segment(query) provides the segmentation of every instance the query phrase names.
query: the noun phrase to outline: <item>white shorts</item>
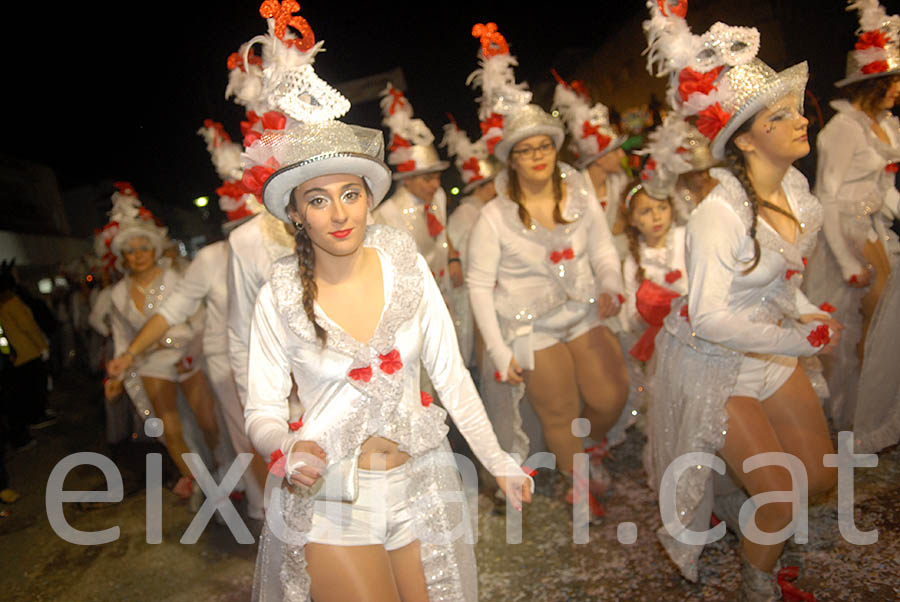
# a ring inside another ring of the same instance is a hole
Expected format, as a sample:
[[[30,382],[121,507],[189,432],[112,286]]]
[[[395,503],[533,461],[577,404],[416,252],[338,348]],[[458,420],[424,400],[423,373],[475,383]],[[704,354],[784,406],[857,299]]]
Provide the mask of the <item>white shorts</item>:
[[[730,396],[741,396],[753,398],[762,401],[770,397],[788,380],[795,370],[798,363],[797,358],[788,356],[764,354],[746,354],[741,364],[736,382]]]
[[[350,503],[315,500],[308,542],[341,546],[382,545],[388,551],[399,549],[415,541],[412,514],[409,508],[407,491],[409,482],[406,464],[386,471],[359,469],[359,494],[355,502]]]
[[[598,317],[596,305],[571,301],[569,301],[546,316],[542,316],[534,322],[531,337],[532,349],[535,351],[547,348],[557,343],[571,341],[598,326],[603,325],[603,321]]]

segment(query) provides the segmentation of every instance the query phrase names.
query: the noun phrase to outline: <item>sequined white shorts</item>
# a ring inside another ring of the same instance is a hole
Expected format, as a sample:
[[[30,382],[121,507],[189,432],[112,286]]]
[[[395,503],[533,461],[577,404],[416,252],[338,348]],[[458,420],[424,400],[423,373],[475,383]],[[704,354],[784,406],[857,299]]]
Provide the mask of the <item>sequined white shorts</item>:
[[[532,347],[534,351],[547,348],[557,343],[571,341],[603,323],[597,315],[596,305],[584,303],[569,301],[549,314],[542,316],[534,322],[532,336]]]
[[[735,385],[730,396],[742,396],[754,398],[762,401],[772,396],[790,377],[796,368],[798,362],[796,357],[765,354],[747,354],[742,361]]]
[[[407,504],[408,497],[407,492],[409,481],[406,465],[383,471],[359,469],[359,495],[354,503],[315,500],[308,542],[342,546],[381,545],[388,551],[399,549],[415,541],[412,514]]]

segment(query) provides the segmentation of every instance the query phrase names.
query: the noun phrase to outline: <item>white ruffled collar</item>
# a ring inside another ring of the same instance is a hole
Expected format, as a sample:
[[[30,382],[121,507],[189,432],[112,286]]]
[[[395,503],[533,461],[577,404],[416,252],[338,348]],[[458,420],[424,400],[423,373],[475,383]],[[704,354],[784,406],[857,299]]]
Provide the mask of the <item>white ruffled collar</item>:
[[[761,246],[780,254],[792,269],[802,271],[805,265],[804,258],[813,250],[818,232],[822,228],[823,219],[821,205],[816,197],[810,193],[807,180],[796,168],[790,167],[781,183],[794,215],[801,222],[801,228],[794,243],[787,242],[770,226],[762,219],[758,218],[757,240]],[[720,168],[712,168],[709,174],[720,182],[707,198],[718,197],[725,201],[738,215],[748,230],[751,228],[753,216],[747,195],[741,183],[730,171]]]

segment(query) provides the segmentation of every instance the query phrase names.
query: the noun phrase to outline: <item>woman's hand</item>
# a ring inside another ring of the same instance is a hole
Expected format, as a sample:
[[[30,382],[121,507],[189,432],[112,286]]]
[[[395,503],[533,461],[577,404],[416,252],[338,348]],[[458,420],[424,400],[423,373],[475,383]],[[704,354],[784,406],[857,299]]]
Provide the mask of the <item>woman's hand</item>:
[[[601,293],[596,300],[597,310],[597,314],[600,319],[606,319],[618,314],[622,306],[614,300],[612,296],[607,293]]]
[[[104,394],[107,401],[113,401],[122,394],[123,388],[123,384],[122,380],[108,378],[104,380]]]
[[[848,282],[848,286],[855,288],[864,288],[870,286],[873,271],[871,266],[867,266],[861,273],[854,274]]]
[[[312,487],[325,471],[326,463],[325,464],[326,454],[316,442],[299,440],[292,445],[287,456],[285,467],[292,484]]]
[[[130,352],[126,351],[125,353],[111,360],[107,364],[107,374],[110,379],[120,379],[125,372],[131,365],[134,358]]]
[[[811,322],[819,322],[828,326],[831,332],[829,342],[816,352],[816,355],[823,355],[831,353],[836,347],[840,339],[840,333],[844,328],[844,326],[826,314],[805,314],[800,316],[799,321],[803,324],[807,324]]]
[[[532,485],[530,480],[524,472],[523,473],[511,476],[497,476],[496,478],[498,485],[504,492],[508,501],[516,510],[522,512],[522,502],[531,503]]]
[[[517,362],[515,358],[513,357],[510,362],[510,364],[507,373],[507,381],[511,384],[517,385],[523,383],[522,371]]]
[[[459,259],[449,262],[448,267],[449,274],[452,285],[455,289],[461,287],[464,283],[464,276]]]

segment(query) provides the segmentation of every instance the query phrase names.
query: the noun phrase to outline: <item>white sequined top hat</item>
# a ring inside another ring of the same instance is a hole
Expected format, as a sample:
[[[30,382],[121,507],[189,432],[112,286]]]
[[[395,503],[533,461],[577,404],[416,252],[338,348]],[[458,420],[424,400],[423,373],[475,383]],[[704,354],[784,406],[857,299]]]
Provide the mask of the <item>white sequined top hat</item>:
[[[303,182],[322,175],[347,174],[362,176],[371,191],[373,204],[381,202],[390,187],[390,170],[383,161],[383,138],[380,131],[347,124],[338,121],[350,108],[350,102],[318,76],[312,66],[315,54],[322,49],[323,42],[316,42],[313,32],[306,20],[295,14],[300,6],[292,0],[265,0],[260,6],[260,13],[268,22],[268,34],[255,37],[243,47],[243,65],[251,65],[250,51],[259,42],[263,48],[259,97],[264,99],[263,109],[270,109],[252,127],[253,135],[245,134],[245,151],[242,156],[244,171],[241,184],[247,191],[262,199],[267,209],[282,221],[291,222],[285,210],[293,190]]]
[[[441,160],[433,145],[434,136],[422,119],[413,118],[413,108],[403,92],[395,87],[389,82],[381,93],[380,105],[383,116],[382,122],[390,131],[391,143],[389,149],[388,162],[395,170],[393,179],[400,180],[419,175],[443,171],[449,167],[449,162]]]
[[[537,105],[531,104],[532,96],[525,83],[516,83],[513,67],[519,63],[509,52],[508,44],[495,23],[490,22],[486,24],[475,24],[471,35],[480,39],[479,63],[481,67],[471,74],[466,82],[482,89],[479,113],[483,135],[490,152],[505,163],[513,146],[520,141],[531,136],[544,134],[550,136],[558,150],[566,137],[564,127],[560,121],[547,113]]]
[[[575,165],[579,169],[583,169],[597,159],[618,148],[625,142],[626,137],[618,135],[610,124],[608,107],[599,102],[591,106],[589,95],[582,82],[576,81],[567,84],[554,70],[553,74],[557,81],[552,107],[561,114],[567,126],[577,160]]]
[[[221,123],[206,118],[203,127],[198,130],[198,134],[204,138],[214,166],[223,183],[215,190],[219,196],[219,207],[226,215],[227,221],[224,227],[228,230],[262,210],[263,206],[259,198],[242,185],[243,171],[241,164],[241,145],[233,142]]]
[[[455,165],[459,171],[464,184],[463,193],[468,194],[477,187],[493,180],[499,172],[501,167],[498,160],[489,155],[485,138],[481,138],[474,142],[470,141],[466,133],[459,128],[454,120],[444,126],[444,137],[440,146],[447,146],[450,157],[455,157]]]
[[[860,26],[858,39],[853,50],[848,53],[845,78],[835,83],[838,88],[860,81],[900,73],[900,17],[893,15],[888,16],[878,0],[851,0],[848,10],[858,10]]]
[[[668,102],[685,117],[693,119],[698,130],[711,141],[710,149],[713,159],[723,160],[726,143],[738,128],[760,110],[790,93],[796,94],[802,106],[808,73],[807,64],[803,62],[778,73],[756,58],[759,47],[759,32],[752,28],[728,26],[717,22],[702,36],[693,35],[684,19],[687,9],[687,0],[647,0],[651,19],[643,23],[648,39],[648,71],[660,76],[669,75]]]
[[[155,257],[159,257],[165,247],[167,236],[167,229],[159,224],[151,212],[142,205],[133,186],[127,182],[115,182],[116,191],[112,195],[112,208],[109,213],[110,221],[95,236],[95,253],[109,265],[114,263],[115,267],[123,272],[122,249],[128,241],[136,237],[145,237],[154,248]]]

